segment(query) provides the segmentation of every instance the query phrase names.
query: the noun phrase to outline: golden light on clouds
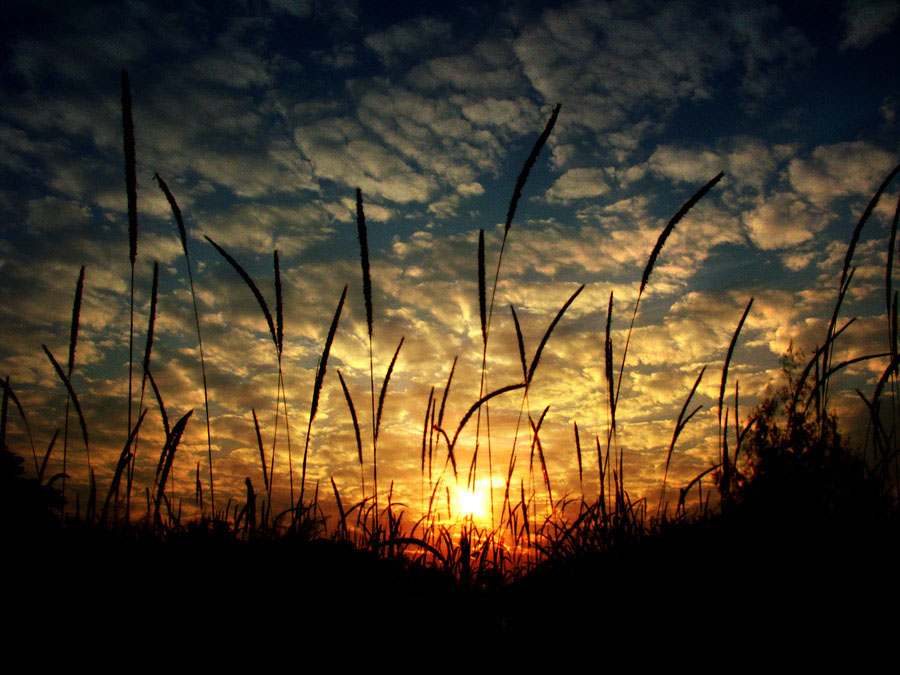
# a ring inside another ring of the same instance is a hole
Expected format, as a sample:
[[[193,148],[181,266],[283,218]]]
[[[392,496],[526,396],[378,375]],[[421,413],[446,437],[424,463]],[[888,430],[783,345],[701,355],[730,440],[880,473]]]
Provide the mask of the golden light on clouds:
[[[48,18],[47,35],[10,42],[7,65],[16,82],[0,94],[2,302],[0,306],[0,362],[41,440],[64,428],[65,394],[37,345],[66,354],[73,285],[81,265],[86,265],[84,306],[72,384],[85,409],[99,482],[107,485],[122,447],[125,424],[129,313],[126,210],[121,168],[120,67],[133,73],[140,229],[135,276],[136,354],[143,348],[153,261],[160,263],[159,310],[151,371],[172,420],[194,410],[173,464],[168,491],[190,510],[197,476],[208,471],[205,414],[186,267],[167,203],[151,180],[157,170],[171,186],[184,213],[196,279],[211,406],[211,442],[223,499],[244,500],[246,478],[261,495],[264,478],[251,410],[257,413],[274,500],[283,508],[299,478],[316,367],[341,288],[350,285],[309,436],[308,491],[333,479],[350,507],[373,490],[373,419],[380,409],[379,495],[393,483],[397,502],[420,511],[421,449],[423,430],[435,473],[451,488],[451,515],[487,523],[498,512],[513,446],[518,454],[511,481],[546,499],[539,468],[529,476],[529,422],[550,406],[540,432],[544,463],[557,500],[580,492],[572,423],[583,433],[584,493],[597,494],[597,438],[603,455],[609,427],[603,343],[607,298],[614,293],[611,341],[616,364],[631,336],[617,414],[627,482],[635,498],[658,492],[667,446],[680,406],[700,368],[708,366],[693,418],[672,458],[668,485],[684,484],[716,460],[717,379],[732,332],[750,296],[757,299],[735,352],[726,401],[745,417],[779,375],[779,359],[788,346],[808,354],[822,341],[848,237],[873,190],[898,159],[895,77],[851,96],[860,114],[795,101],[798,81],[857,84],[852,70],[818,71],[812,35],[776,11],[730,12],[683,3],[637,9],[626,3],[561,2],[555,9],[501,13],[482,8],[483,31],[470,34],[451,8],[444,18],[415,16],[376,28],[362,19],[369,3],[334,2],[347,11],[324,31],[317,13],[269,8],[253,23],[224,11],[221,33],[192,16],[171,17],[148,5],[147,20],[131,25],[129,63],[112,63],[122,16],[97,10],[88,22],[75,5]],[[493,441],[493,477],[481,449],[473,493],[450,481],[446,441],[429,430],[441,409],[449,433],[482,391],[477,238],[483,228],[489,274],[506,245],[496,298],[486,369],[491,389],[514,384],[523,378],[511,306],[521,324],[524,356],[530,360],[559,308],[579,284],[586,284],[548,341],[526,401],[512,393],[491,401],[490,431],[466,428],[455,450],[462,484],[475,449]],[[838,349],[843,356],[882,351],[883,272],[896,188],[891,185],[862,235],[845,315],[861,318]],[[203,238],[217,240],[241,261],[274,308],[272,249],[280,250],[284,300],[283,412],[277,415],[278,368],[256,300]],[[633,332],[627,331],[643,266],[668,218],[688,196],[721,170],[726,175],[670,235],[644,294]],[[374,351],[370,368],[353,194],[364,191],[370,232]],[[164,431],[155,396],[147,389],[135,483],[152,486]],[[561,114],[527,181],[506,241],[504,215],[524,160],[558,101]],[[833,16],[833,33],[846,33],[838,51],[869,49],[858,20]],[[877,362],[843,373],[847,390],[871,391],[884,364]],[[69,446],[66,470],[84,498],[90,483],[84,458]],[[337,374],[339,368],[357,409],[360,443]],[[406,338],[382,400],[380,386],[400,338]],[[313,32],[315,47],[295,39],[293,28]],[[443,403],[448,371],[458,357],[452,390]],[[59,451],[48,459],[51,473],[63,470]],[[11,423],[10,437],[25,443],[22,430]],[[885,12],[878,36],[897,19]],[[718,95],[742,105],[718,109]],[[424,410],[434,386],[434,411]],[[290,451],[284,424],[289,409]]]

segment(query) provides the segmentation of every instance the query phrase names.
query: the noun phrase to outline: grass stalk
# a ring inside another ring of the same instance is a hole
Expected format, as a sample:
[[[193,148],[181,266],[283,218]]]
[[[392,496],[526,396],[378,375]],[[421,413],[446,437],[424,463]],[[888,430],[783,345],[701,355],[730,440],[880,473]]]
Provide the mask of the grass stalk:
[[[357,187],[356,196],[357,232],[360,251],[364,305],[366,312],[369,360],[371,417],[373,442],[372,448],[373,464],[373,487],[374,511],[377,520],[378,508],[377,444],[375,401],[373,345],[373,307],[370,262],[369,256],[367,230],[361,189]]]
[[[75,292],[70,330],[69,351],[67,365],[67,377],[71,380],[74,368],[77,342],[80,323],[80,315],[83,293],[85,270],[85,266],[81,266]],[[64,428],[62,482],[62,490],[64,500],[66,494],[67,460],[68,430],[70,399],[67,391]]]
[[[642,296],[648,282],[657,259],[662,249],[675,227],[690,210],[723,178],[724,173],[720,172],[697,191],[692,197],[688,199],[668,222],[661,232],[645,266],[626,339],[617,381],[615,394],[614,409],[618,402],[627,355],[630,340]]]
[[[303,503],[309,446],[311,433],[311,427],[318,408],[319,399],[325,376],[329,354],[335,335],[348,288],[345,285],[333,318],[316,372],[305,444],[302,468],[300,494],[299,507],[303,509]]]
[[[490,301],[485,318],[484,303],[486,299],[484,248],[483,231],[480,232],[479,245],[479,304],[481,312],[483,343],[483,348],[479,390],[479,399],[483,396],[487,384],[486,379],[487,350],[488,340],[504,251],[510,229],[525,185],[532,169],[542,149],[546,143],[555,125],[562,105],[556,104],[543,130],[525,161],[516,181],[508,207],[491,293]],[[476,423],[476,452],[473,458],[472,481],[474,481],[477,470],[477,453],[481,432],[481,412],[479,408]],[[493,489],[490,495],[493,525]],[[488,437],[490,437],[490,423],[488,418]],[[489,417],[489,408],[485,407],[485,412]],[[492,485],[492,469],[489,483]],[[489,456],[489,465],[493,459]],[[489,455],[491,455],[489,439]]]
[[[160,457],[160,465],[158,469],[159,478],[156,493],[154,516],[154,521],[157,525],[161,525],[160,512],[161,501],[165,499],[165,488],[167,481],[174,459],[175,454],[187,423],[194,410],[190,410],[181,418],[178,421],[167,436],[165,444]]]
[[[824,356],[824,364],[823,371],[827,373],[833,356],[834,334],[840,309],[850,285],[853,270],[851,268],[853,256],[863,227],[873,212],[879,201],[881,196],[890,183],[900,172],[900,165],[897,165],[887,176],[878,187],[870,200],[853,231],[843,262],[837,298],[828,327],[826,342],[827,347]],[[828,381],[826,377],[821,388],[823,405],[827,405],[828,395]]]
[[[692,412],[686,414],[691,401],[702,379],[707,366],[703,366],[700,371],[679,413],[671,441],[667,453],[662,484],[659,499],[656,517],[658,521],[663,507],[668,474],[671,460],[677,440],[684,428],[693,416],[702,409],[702,405],[698,405]]]
[[[213,465],[211,443],[211,428],[207,379],[199,313],[197,302],[187,241],[187,235],[181,212],[174,196],[157,172],[155,177],[169,204],[177,225],[187,268],[200,357],[201,373],[204,396],[205,419],[207,435],[207,442],[210,482],[210,493],[211,509],[214,514]]]
[[[365,499],[364,460],[361,435],[357,412],[352,397],[340,370],[337,370],[339,378],[351,416],[355,435],[358,457],[360,468],[361,492],[362,498]]]
[[[136,175],[136,161],[134,127],[132,112],[132,103],[128,73],[124,68],[121,72],[122,112],[123,137],[127,206],[129,229],[129,256],[131,272],[130,283],[130,312],[128,408],[126,434],[130,432],[132,424],[133,353],[134,323],[134,278],[137,250],[138,223],[137,218]]]
[[[80,422],[87,460],[89,473],[92,477],[93,472],[90,455],[87,426],[85,418],[78,398],[67,376],[46,345],[41,345],[44,351],[54,368],[58,376],[64,385],[75,407]],[[4,395],[6,395],[7,388],[4,386]]]
[[[0,384],[3,388],[3,396],[11,400],[16,407],[20,417],[24,425],[31,449],[34,463],[39,482],[41,482],[44,470],[47,460],[47,456],[52,448],[53,442],[52,442],[40,466],[38,465],[35,445],[29,424],[23,408],[16,394],[10,385],[8,375],[5,380],[0,379]],[[54,441],[58,432],[58,428],[54,437]]]
[[[722,469],[722,478],[720,486],[724,503],[728,503],[731,497],[731,469],[729,461],[726,437],[727,433],[727,421],[724,427],[722,419],[724,395],[729,367],[739,335],[755,299],[751,297],[736,327],[728,348],[723,366],[718,402],[718,433],[720,453],[720,458]]]
[[[248,273],[227,251],[208,236],[204,237],[232,267],[242,279],[253,295],[262,311],[268,327],[276,350],[279,386],[281,390],[283,382],[282,377],[281,354],[279,334],[268,305],[260,290]],[[211,452],[210,447],[210,501],[213,514],[215,514]],[[292,462],[290,456],[290,447],[289,449],[289,468],[291,504],[294,504],[293,477]],[[277,435],[278,404],[276,400],[276,411],[275,422]],[[274,446],[275,442],[273,439],[273,457],[270,470],[274,471]],[[276,289],[280,288],[280,279],[276,284]],[[270,487],[273,479],[270,476]]]

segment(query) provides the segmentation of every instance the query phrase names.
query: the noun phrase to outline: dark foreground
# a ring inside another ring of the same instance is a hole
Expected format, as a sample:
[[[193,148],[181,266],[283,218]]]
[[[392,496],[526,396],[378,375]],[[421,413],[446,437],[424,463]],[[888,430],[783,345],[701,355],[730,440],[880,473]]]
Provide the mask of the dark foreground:
[[[733,594],[766,595],[894,594],[900,591],[896,568],[900,558],[900,522],[895,505],[858,491],[827,502],[814,499],[795,483],[790,492],[757,494],[750,491],[727,510],[606,539],[607,546],[554,555],[526,574],[462,579],[437,567],[414,564],[387,548],[363,551],[344,541],[290,534],[247,541],[237,536],[226,523],[193,522],[164,533],[141,526],[113,527],[70,520],[63,524],[57,516],[58,492],[9,470],[3,480],[3,526],[7,536],[9,570],[3,580],[4,595],[198,595],[211,596],[358,595],[375,594],[505,597],[539,594],[582,594],[615,595],[670,594],[688,595]]]

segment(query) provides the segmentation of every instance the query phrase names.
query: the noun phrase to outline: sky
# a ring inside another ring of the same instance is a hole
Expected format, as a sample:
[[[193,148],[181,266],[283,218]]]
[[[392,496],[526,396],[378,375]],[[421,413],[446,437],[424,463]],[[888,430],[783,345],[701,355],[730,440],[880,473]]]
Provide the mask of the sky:
[[[895,2],[353,2],[12,2],[0,36],[0,367],[22,404],[40,457],[65,418],[66,394],[41,345],[65,362],[78,270],[86,268],[73,386],[85,411],[97,484],[104,496],[127,434],[130,270],[119,73],[129,71],[136,141],[138,234],[135,286],[135,360],[144,353],[154,261],[159,263],[158,311],[151,366],[172,422],[193,409],[174,463],[169,493],[192,509],[196,467],[208,487],[206,415],[187,266],[171,211],[153,176],[165,179],[184,213],[204,346],[217,500],[244,499],[246,476],[260,493],[263,482],[252,411],[256,411],[268,457],[275,441],[274,500],[288,504],[288,452],[282,414],[276,419],[277,359],[265,319],[251,291],[204,237],[217,241],[249,271],[274,311],[273,250],[279,250],[285,317],[283,362],[295,487],[299,480],[316,368],[342,289],[348,288],[309,441],[308,486],[329,501],[332,477],[348,504],[362,496],[355,433],[337,371],[344,377],[360,418],[367,494],[372,492],[372,430],[368,341],[356,220],[356,188],[362,190],[371,262],[375,396],[400,339],[404,338],[385,397],[378,443],[378,489],[415,513],[428,493],[421,471],[422,431],[431,387],[439,400],[458,356],[443,425],[451,433],[480,392],[482,341],[478,299],[478,236],[484,229],[489,298],[510,198],[520,169],[557,103],[561,113],[526,183],[503,253],[486,360],[487,391],[522,381],[511,305],[520,321],[529,360],[560,307],[584,283],[547,342],[526,401],[518,390],[492,400],[489,433],[494,482],[501,485],[515,441],[515,480],[530,490],[528,422],[549,406],[540,434],[555,497],[597,494],[595,437],[605,441],[608,428],[603,348],[608,299],[613,292],[612,340],[619,364],[643,269],[665,223],[692,194],[721,171],[726,175],[677,227],[663,248],[641,301],[621,384],[617,435],[630,494],[656,505],[675,419],[701,368],[708,367],[695,399],[703,407],[679,437],[668,480],[679,487],[716,461],[720,374],[730,339],[751,296],[754,300],[730,364],[727,403],[733,421],[736,382],[741,421],[780,379],[784,353],[808,354],[823,341],[850,235],[869,198],[900,159],[900,8]],[[838,344],[838,359],[885,351],[885,271],[890,224],[900,191],[891,184],[864,230],[854,258],[856,271],[842,317],[859,317]],[[843,371],[831,402],[852,442],[866,440],[858,389],[870,393],[887,362],[874,358]],[[136,463],[136,489],[151,486],[163,439],[162,418],[148,388]],[[85,494],[87,461],[77,422],[71,415],[67,455],[68,490]],[[21,418],[10,412],[9,443],[36,470]],[[456,447],[463,482],[475,445],[474,418]],[[442,441],[434,446],[434,475],[455,486]],[[579,482],[573,428],[577,421],[583,447],[584,479]],[[479,490],[489,481],[484,448],[478,460]],[[63,471],[58,440],[46,475]],[[137,368],[133,410],[140,404],[140,372]]]

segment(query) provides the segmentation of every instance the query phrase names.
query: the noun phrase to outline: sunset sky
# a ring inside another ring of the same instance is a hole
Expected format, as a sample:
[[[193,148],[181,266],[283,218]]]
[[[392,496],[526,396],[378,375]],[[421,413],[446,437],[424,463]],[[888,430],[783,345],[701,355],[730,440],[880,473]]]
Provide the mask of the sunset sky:
[[[405,337],[386,396],[378,450],[379,489],[417,511],[423,498],[419,454],[430,387],[441,397],[454,356],[459,357],[444,419],[449,434],[478,395],[481,359],[477,264],[479,229],[485,229],[489,297],[507,209],[519,170],[558,102],[560,115],[525,187],[504,253],[489,343],[487,387],[493,389],[522,380],[510,304],[519,316],[529,359],[559,308],[581,284],[587,285],[560,322],[544,350],[526,407],[536,419],[549,404],[541,435],[555,496],[580,494],[572,427],[577,420],[584,448],[586,495],[597,494],[595,438],[607,435],[603,340],[609,294],[614,292],[613,341],[618,364],[644,266],[664,224],[692,194],[721,170],[726,176],[678,225],[654,266],[629,349],[618,414],[628,490],[655,501],[676,416],[701,367],[709,366],[695,401],[704,407],[685,430],[674,455],[669,484],[682,486],[716,460],[717,399],[723,359],[743,308],[755,298],[730,367],[730,409],[738,380],[742,420],[778,378],[786,349],[807,354],[824,339],[850,234],[870,197],[900,159],[900,6],[895,2],[354,2],[12,2],[0,33],[0,368],[24,406],[40,457],[64,417],[66,394],[41,346],[65,362],[76,279],[85,265],[85,291],[73,384],[87,415],[93,465],[103,497],[127,434],[130,261],[123,155],[120,71],[130,73],[137,156],[138,251],[135,272],[135,361],[143,356],[154,260],[160,264],[158,317],[151,365],[172,421],[194,409],[175,462],[173,494],[192,505],[196,464],[208,483],[205,413],[187,269],[175,221],[152,175],[165,179],[185,215],[206,358],[217,500],[243,499],[246,475],[261,493],[262,477],[251,411],[255,407],[269,455],[275,430],[276,355],[263,314],[247,286],[203,237],[217,241],[251,273],[274,313],[273,250],[279,250],[285,305],[284,367],[297,486],[317,361],[343,287],[349,287],[312,433],[308,475],[328,501],[332,476],[349,503],[361,496],[354,431],[337,372],[343,373],[359,413],[370,490],[372,433],[368,344],[356,222],[355,189],[364,195],[372,270],[376,393],[399,340]],[[884,273],[890,224],[900,192],[892,183],[862,234],[844,318],[860,317],[839,343],[837,358],[885,351]],[[887,362],[875,359],[841,373],[833,403],[851,440],[866,438],[856,386],[869,395]],[[491,402],[491,437],[495,482],[503,482],[522,396],[517,390]],[[162,442],[162,422],[148,388],[135,480],[141,495],[152,480]],[[69,487],[83,490],[88,476],[83,443],[75,416],[70,417]],[[276,499],[287,506],[287,449],[280,417],[275,472]],[[10,446],[35,467],[18,413],[10,410]],[[527,485],[528,432],[523,416],[515,475]],[[474,444],[474,419],[457,446],[463,482]],[[48,472],[62,471],[61,439]],[[436,473],[444,466],[444,443],[435,448]],[[486,455],[479,454],[479,479],[487,480]]]

